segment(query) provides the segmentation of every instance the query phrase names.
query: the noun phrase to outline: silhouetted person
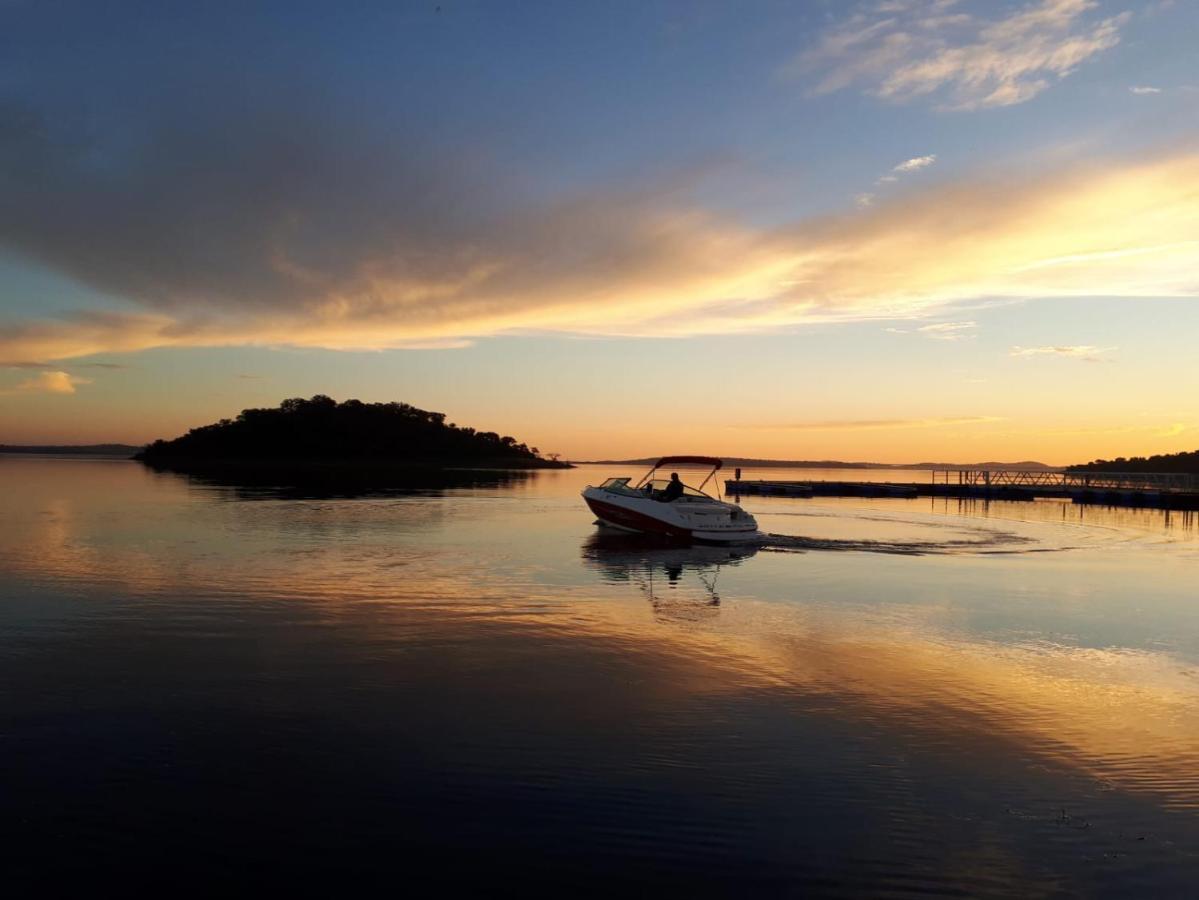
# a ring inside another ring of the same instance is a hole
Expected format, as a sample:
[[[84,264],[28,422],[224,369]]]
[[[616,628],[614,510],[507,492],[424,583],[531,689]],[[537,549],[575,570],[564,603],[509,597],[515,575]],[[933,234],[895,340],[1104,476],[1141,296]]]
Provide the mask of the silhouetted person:
[[[663,502],[671,502],[683,495],[684,490],[684,486],[677,473],[671,473],[671,479],[667,486],[659,493],[657,499]]]

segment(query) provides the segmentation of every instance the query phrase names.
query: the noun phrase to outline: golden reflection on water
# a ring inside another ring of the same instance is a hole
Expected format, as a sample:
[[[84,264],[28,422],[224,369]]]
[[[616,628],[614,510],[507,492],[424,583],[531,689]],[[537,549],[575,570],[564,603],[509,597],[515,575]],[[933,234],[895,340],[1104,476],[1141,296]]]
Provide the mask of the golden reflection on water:
[[[313,604],[328,616],[354,615],[369,606],[382,632],[446,632],[501,626],[543,641],[600,641],[619,653],[649,654],[671,674],[650,689],[660,693],[760,690],[802,710],[816,704],[973,754],[982,769],[988,759],[1019,754],[1083,773],[1104,785],[1154,796],[1167,809],[1199,809],[1199,670],[1168,653],[1144,649],[1088,649],[1039,640],[1002,644],[932,624],[919,613],[823,606],[817,613],[802,602],[781,602],[753,585],[753,553],[673,550],[662,554],[606,549],[590,538],[571,552],[564,577],[514,550],[470,553],[471,536],[495,533],[495,518],[512,514],[503,501],[466,497],[451,505],[436,497],[354,502],[198,502],[180,480],[146,482],[140,470],[113,469],[105,495],[98,500],[93,474],[47,493],[12,486],[21,510],[2,531],[5,576],[86,586],[138,601],[179,594],[250,602],[279,599]],[[743,594],[730,593],[721,571],[743,573]],[[113,512],[117,500],[133,509],[122,518]],[[862,554],[845,554],[844,565],[861,565]],[[190,518],[181,521],[179,504],[187,502]],[[807,555],[796,556],[797,576]]]
[[[1169,807],[1199,806],[1199,688],[1196,669],[1183,670],[1165,655],[1058,647],[1018,648],[893,631],[866,635],[857,623],[840,631],[789,641],[788,678],[799,676],[806,685],[828,689],[879,710],[906,717],[923,719],[928,727],[977,737],[976,748],[985,755],[986,741],[1006,737],[1009,753],[1012,745],[1128,789],[1158,793]]]

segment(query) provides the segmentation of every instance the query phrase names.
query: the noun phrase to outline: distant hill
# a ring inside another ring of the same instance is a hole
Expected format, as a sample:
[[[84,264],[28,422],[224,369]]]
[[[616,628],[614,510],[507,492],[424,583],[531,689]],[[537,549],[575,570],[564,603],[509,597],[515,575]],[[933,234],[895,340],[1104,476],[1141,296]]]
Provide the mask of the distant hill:
[[[1199,474],[1199,450],[1189,452],[1129,458],[1119,457],[1113,460],[1098,459],[1089,463],[1071,466],[1069,471],[1097,471],[1134,473],[1141,472],[1170,473]]]
[[[13,453],[59,455],[80,455],[113,456],[131,458],[143,448],[139,446],[120,444],[96,444],[94,445],[0,445],[0,453]]]
[[[993,470],[1059,471],[1061,467],[1055,467],[1036,461],[1011,462],[951,463],[925,462],[906,464],[891,464],[868,462],[850,462],[830,460],[788,460],[723,457],[724,467],[761,468],[781,467],[792,468],[865,469],[976,470],[982,469]],[[660,457],[619,460],[598,460],[588,464],[621,465],[653,465]]]
[[[157,440],[135,457],[149,464],[173,468],[212,463],[258,465],[282,463],[405,465],[559,468],[568,465],[540,458],[539,451],[511,437],[446,423],[443,413],[426,411],[404,403],[365,403],[352,399],[340,403],[322,394],[308,399],[287,399],[276,408],[245,409],[235,418],[196,428],[173,440]]]
[[[1053,472],[1062,471],[1062,466],[1053,466],[1036,461],[1028,461],[1006,462],[988,461],[976,463],[950,463],[924,462],[907,465],[892,466],[895,468],[957,470],[974,470],[1041,471]]]

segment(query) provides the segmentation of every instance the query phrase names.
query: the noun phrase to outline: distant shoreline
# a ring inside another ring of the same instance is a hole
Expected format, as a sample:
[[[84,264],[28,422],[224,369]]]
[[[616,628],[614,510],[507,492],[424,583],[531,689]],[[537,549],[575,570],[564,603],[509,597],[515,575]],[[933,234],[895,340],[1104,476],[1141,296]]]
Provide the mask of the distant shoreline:
[[[0,445],[0,453],[7,454],[41,455],[46,456],[61,455],[78,456],[99,456],[131,459],[144,448],[140,446],[120,444],[98,444],[96,445]]]
[[[1015,470],[1057,472],[1066,470],[1068,466],[1053,466],[1036,461],[963,463],[925,462],[906,464],[893,464],[869,462],[849,462],[830,460],[783,460],[725,457],[724,468],[778,468],[900,470]],[[577,465],[651,465],[658,461],[658,457],[650,458],[614,460],[578,461]]]

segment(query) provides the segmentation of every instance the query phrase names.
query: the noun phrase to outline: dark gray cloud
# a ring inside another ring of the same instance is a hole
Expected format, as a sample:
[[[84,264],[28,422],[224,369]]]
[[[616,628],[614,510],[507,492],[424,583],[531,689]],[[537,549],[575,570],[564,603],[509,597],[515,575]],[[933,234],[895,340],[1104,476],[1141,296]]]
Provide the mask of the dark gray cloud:
[[[251,340],[321,342],[318,333],[328,334],[328,345],[417,343],[442,337],[448,321],[462,323],[462,332],[492,331],[516,314],[578,302],[600,305],[636,280],[649,290],[735,263],[758,238],[671,205],[678,181],[650,190],[599,190],[534,204],[516,195],[507,176],[475,151],[441,147],[396,123],[372,128],[326,102],[261,102],[143,111],[128,131],[95,133],[16,102],[0,105],[0,244],[142,310],[91,312],[54,319],[16,322],[8,328],[10,339],[47,339],[47,353],[123,349],[166,343],[218,343]],[[89,338],[55,349],[55,335]],[[387,334],[370,339],[373,326]]]
[[[471,224],[490,213],[492,186],[469,173],[465,161],[370,132],[334,110],[312,106],[264,106],[215,111],[195,107],[163,112],[129,132],[86,135],[31,108],[11,102],[0,107],[0,242],[109,293],[180,313],[208,309],[249,310],[299,304],[345,287],[361,276],[363,261],[385,258],[418,277],[441,280],[456,271],[471,245]]]

